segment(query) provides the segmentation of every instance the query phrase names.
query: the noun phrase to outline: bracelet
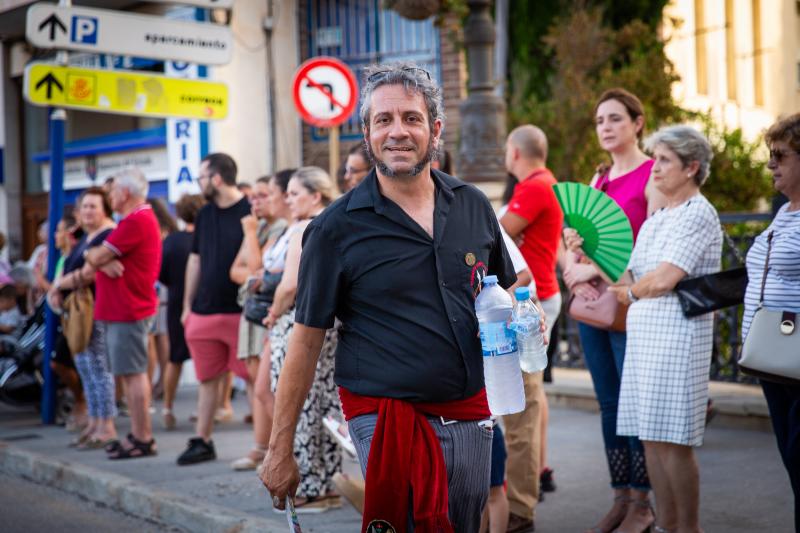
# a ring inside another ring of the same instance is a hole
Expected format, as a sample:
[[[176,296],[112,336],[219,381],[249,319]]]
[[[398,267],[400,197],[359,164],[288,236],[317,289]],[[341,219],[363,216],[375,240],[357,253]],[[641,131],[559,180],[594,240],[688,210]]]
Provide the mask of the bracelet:
[[[632,291],[632,286],[629,286],[627,291],[627,295],[632,304],[636,302],[640,299],[634,295]]]

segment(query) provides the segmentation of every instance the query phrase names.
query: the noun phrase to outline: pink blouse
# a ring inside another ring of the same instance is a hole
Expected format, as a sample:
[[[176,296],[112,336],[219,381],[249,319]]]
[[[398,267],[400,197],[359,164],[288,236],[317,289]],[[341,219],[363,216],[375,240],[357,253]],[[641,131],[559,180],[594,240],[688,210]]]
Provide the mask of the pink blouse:
[[[649,180],[654,160],[649,160],[630,172],[612,180],[608,179],[608,173],[603,174],[595,183],[594,187],[606,193],[618,203],[630,220],[635,241],[641,226],[647,217],[647,199],[645,193],[645,189]]]

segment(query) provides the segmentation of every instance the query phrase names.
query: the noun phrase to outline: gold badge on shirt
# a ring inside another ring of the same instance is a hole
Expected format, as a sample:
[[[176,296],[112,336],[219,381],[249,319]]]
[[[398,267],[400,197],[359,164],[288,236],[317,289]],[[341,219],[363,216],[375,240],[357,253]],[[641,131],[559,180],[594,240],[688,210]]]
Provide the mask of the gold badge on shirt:
[[[465,264],[471,267],[474,266],[476,262],[476,255],[470,252],[465,255]]]

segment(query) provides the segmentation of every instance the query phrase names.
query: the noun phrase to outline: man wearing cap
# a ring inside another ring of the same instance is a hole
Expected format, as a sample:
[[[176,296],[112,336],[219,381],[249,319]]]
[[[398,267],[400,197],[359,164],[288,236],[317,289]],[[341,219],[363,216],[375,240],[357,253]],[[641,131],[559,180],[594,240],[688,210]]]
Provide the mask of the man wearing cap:
[[[342,321],[336,359],[336,377],[344,410],[367,484],[362,531],[477,531],[489,484],[492,432],[484,386],[482,357],[474,304],[481,280],[488,274],[497,275],[503,287],[512,285],[516,278],[488,199],[475,188],[429,167],[437,153],[443,124],[441,92],[427,72],[409,63],[367,67],[360,114],[369,156],[375,167],[359,185],[325,210],[306,229],[298,285],[296,322],[276,394],[275,418],[270,446],[260,474],[277,508],[283,508],[285,497],[294,493],[299,477],[291,448],[297,417],[310,386],[326,329],[333,326],[335,317]]]

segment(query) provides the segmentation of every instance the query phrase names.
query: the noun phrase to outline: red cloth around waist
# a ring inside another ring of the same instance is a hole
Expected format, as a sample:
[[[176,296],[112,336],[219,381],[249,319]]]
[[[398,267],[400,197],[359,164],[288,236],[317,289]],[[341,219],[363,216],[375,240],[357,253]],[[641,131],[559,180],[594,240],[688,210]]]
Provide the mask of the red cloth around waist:
[[[462,421],[486,419],[490,416],[485,389],[464,400],[440,403],[413,403],[393,398],[360,396],[340,386],[339,392],[346,421],[361,415],[379,413],[368,457],[362,532],[366,532],[372,521],[387,522],[399,533],[407,531],[409,492],[413,497],[413,511],[415,530],[419,533],[450,533],[454,531],[448,519],[448,494],[447,473],[443,453],[437,437],[425,415]]]

